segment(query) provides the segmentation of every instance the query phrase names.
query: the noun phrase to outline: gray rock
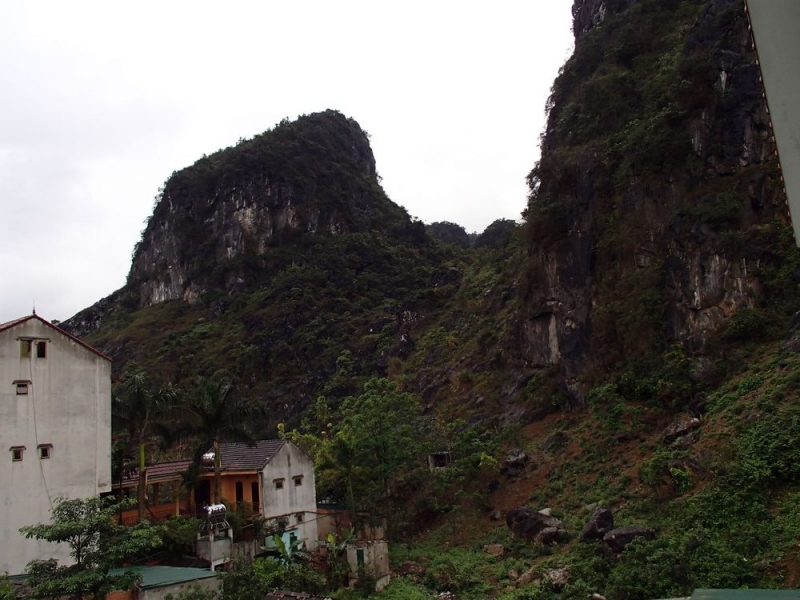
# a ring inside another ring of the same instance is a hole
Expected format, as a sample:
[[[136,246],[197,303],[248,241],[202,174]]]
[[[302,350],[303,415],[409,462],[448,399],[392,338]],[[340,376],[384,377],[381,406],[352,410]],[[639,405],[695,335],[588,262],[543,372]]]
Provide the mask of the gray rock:
[[[535,537],[535,541],[544,545],[551,545],[562,542],[567,541],[567,535],[566,530],[561,527],[554,527],[546,527],[539,532]]]
[[[685,436],[702,425],[700,418],[694,418],[678,421],[671,424],[665,429],[661,436],[664,443],[672,443],[677,439]]]
[[[489,544],[483,546],[483,552],[495,557],[503,555],[504,551],[504,546],[500,544]]]
[[[594,511],[580,534],[579,539],[582,542],[588,542],[594,540],[602,540],[605,534],[613,530],[614,526],[612,513],[608,508],[597,507]]]
[[[569,580],[569,570],[565,567],[561,567],[559,568],[555,568],[549,569],[544,572],[544,579],[549,580],[555,592],[560,592]]]
[[[654,531],[648,527],[640,526],[629,526],[611,530],[603,536],[603,540],[615,553],[621,553],[627,545],[637,537],[643,537],[648,540],[654,539],[655,535]]]
[[[553,453],[563,448],[567,441],[567,436],[562,432],[556,432],[546,438],[542,444],[542,451],[549,453]]]
[[[508,512],[506,516],[506,523],[514,536],[529,541],[536,540],[540,533],[547,528],[552,528],[563,533],[558,534],[562,536],[566,534],[562,521],[554,517],[523,507],[519,507]],[[549,531],[548,536],[552,535]]]
[[[529,455],[521,449],[517,449],[507,454],[505,462],[506,473],[510,476],[513,476],[521,474],[525,471],[525,467],[529,460]]]

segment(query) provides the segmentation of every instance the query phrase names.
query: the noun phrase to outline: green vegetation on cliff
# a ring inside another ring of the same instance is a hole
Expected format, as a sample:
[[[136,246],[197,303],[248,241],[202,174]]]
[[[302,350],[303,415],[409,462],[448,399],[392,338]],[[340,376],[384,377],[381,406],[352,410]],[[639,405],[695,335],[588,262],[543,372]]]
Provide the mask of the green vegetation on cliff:
[[[273,435],[277,424],[317,457],[321,493],[372,516],[393,515],[394,562],[417,561],[418,571],[391,584],[386,597],[426,598],[450,590],[460,598],[577,599],[594,592],[627,600],[686,594],[696,587],[793,586],[800,582],[797,455],[799,346],[791,317],[799,305],[800,258],[789,229],[742,4],[733,0],[675,0],[599,3],[577,1],[575,9],[601,5],[553,87],[541,159],[529,176],[531,192],[523,226],[499,220],[471,245],[464,229],[446,222],[424,228],[387,200],[379,185],[366,137],[353,122],[332,111],[307,117],[202,160],[169,180],[139,249],[132,276],[86,340],[114,357],[120,370],[133,359],[156,378],[183,387],[197,375],[235,380],[243,397],[268,411],[255,433]],[[551,508],[569,534],[556,545],[515,539],[490,515],[520,507]],[[616,525],[646,525],[654,530],[655,540],[638,539],[617,554],[601,541],[582,543],[577,536],[596,506],[611,508]],[[450,449],[455,468],[431,475],[424,461],[428,450]],[[499,471],[505,452],[519,449],[530,457],[519,472]],[[505,546],[499,558],[481,551],[490,542]]]

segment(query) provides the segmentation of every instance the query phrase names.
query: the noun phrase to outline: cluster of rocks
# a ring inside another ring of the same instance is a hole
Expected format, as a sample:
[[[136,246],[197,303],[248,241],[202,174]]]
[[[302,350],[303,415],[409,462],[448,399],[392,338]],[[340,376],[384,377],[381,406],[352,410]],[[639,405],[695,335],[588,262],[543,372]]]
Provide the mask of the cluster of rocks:
[[[506,522],[514,537],[527,541],[549,545],[566,541],[569,536],[561,520],[551,515],[549,509],[538,511],[523,507],[519,507],[508,512],[506,516]],[[614,528],[613,513],[608,508],[597,507],[578,537],[581,542],[602,541],[615,553],[621,553],[630,542],[639,537],[651,540],[656,536],[651,528],[643,526],[630,526]],[[483,549],[490,553],[497,552],[496,548],[488,546]],[[502,554],[502,546],[500,546],[500,554]]]
[[[514,536],[529,542],[533,541],[548,545],[566,541],[569,537],[561,520],[551,515],[549,509],[538,511],[523,507],[519,507],[508,512],[506,516],[506,523]]]

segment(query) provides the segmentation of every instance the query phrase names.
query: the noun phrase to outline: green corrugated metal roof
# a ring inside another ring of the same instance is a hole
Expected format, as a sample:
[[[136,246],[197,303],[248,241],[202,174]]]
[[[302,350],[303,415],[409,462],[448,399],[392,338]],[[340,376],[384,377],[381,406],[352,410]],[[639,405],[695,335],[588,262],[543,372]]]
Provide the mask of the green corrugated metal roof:
[[[756,589],[698,589],[693,592],[690,600],[800,600],[800,590],[778,590]]]
[[[137,573],[141,576],[142,580],[139,586],[142,589],[146,589],[176,584],[189,582],[216,576],[215,572],[205,569],[180,567],[158,566],[131,566],[133,567],[115,569],[111,570],[109,574],[122,574],[128,571],[133,571]]]

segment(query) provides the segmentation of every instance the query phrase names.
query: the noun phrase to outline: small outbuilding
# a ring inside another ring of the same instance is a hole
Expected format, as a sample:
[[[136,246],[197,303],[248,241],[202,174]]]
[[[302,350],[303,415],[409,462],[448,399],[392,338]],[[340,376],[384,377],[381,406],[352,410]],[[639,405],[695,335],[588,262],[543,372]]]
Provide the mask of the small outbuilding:
[[[133,566],[135,567],[122,568],[113,570],[112,574],[122,574],[129,571],[134,571],[141,577],[140,582],[130,590],[113,592],[106,596],[106,600],[162,600],[169,594],[176,596],[182,591],[192,587],[196,587],[206,590],[217,591],[219,587],[219,580],[215,572],[205,569],[162,566]]]

